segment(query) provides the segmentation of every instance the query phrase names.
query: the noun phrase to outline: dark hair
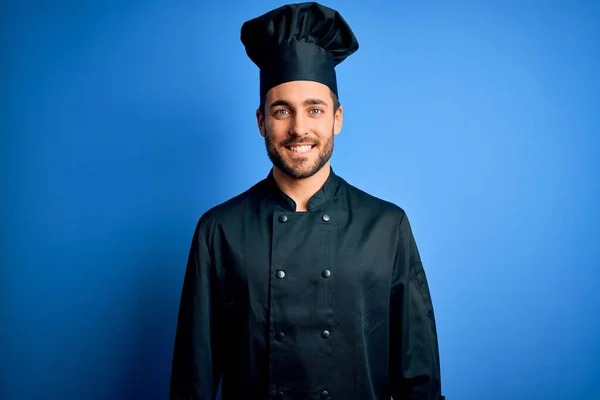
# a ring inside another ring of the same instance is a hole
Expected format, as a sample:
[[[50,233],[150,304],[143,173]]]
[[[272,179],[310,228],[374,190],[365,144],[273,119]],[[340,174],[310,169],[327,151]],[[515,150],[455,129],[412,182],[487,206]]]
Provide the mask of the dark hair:
[[[333,101],[333,105],[334,113],[338,110],[341,105],[339,101],[339,99],[336,93],[332,90],[330,90],[331,96]],[[267,96],[263,96],[260,98],[260,102],[259,109],[264,116],[265,113],[265,97]]]

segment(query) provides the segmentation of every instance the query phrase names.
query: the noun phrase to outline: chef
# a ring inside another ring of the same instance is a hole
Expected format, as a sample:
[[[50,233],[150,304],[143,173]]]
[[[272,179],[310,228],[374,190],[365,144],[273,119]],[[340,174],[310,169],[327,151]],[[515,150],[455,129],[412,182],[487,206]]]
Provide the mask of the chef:
[[[331,164],[334,138],[341,132],[344,108],[340,105],[335,67],[358,49],[358,42],[348,24],[337,11],[313,2],[283,6],[242,24],[241,39],[247,54],[260,69],[260,104],[256,112],[257,124],[273,167],[265,174],[265,178],[235,197],[206,211],[200,218],[194,234],[182,288],[171,374],[171,399],[216,399],[220,382],[223,400],[261,399],[319,400],[442,399],[438,344],[433,306],[424,269],[406,213],[398,206],[364,192],[334,173]]]

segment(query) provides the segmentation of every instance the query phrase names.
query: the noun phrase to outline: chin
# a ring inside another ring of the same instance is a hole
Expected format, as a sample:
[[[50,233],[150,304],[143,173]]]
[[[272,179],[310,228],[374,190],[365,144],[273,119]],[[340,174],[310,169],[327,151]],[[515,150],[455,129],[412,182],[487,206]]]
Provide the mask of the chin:
[[[291,178],[299,180],[310,178],[321,170],[326,164],[330,157],[325,158],[314,155],[309,155],[297,157],[289,157],[288,151],[277,151],[267,146],[267,153],[274,166],[278,168],[283,173]]]
[[[289,166],[291,165],[287,165],[283,168],[279,168],[285,173],[289,176],[295,179],[304,179],[309,178],[316,174],[323,166],[313,165],[309,167],[304,167],[300,168]]]

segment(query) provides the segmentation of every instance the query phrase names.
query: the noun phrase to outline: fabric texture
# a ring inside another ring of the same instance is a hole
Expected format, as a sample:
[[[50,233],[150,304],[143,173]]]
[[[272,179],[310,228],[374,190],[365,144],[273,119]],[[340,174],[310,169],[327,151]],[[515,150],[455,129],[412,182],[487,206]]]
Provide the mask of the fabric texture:
[[[260,93],[262,97],[273,87],[286,82],[297,80],[307,80],[319,82],[329,86],[339,97],[335,67],[358,49],[358,41],[347,23],[337,11],[313,2],[285,5],[244,23],[241,29],[241,40],[249,57],[260,69]]]
[[[214,399],[222,377],[222,400],[257,399],[338,399],[342,400],[409,399],[441,400],[439,353],[433,306],[424,269],[406,213],[398,206],[370,195],[351,185],[332,171],[323,187],[309,200],[307,212],[296,212],[295,202],[278,188],[271,171],[267,177],[245,192],[207,211],[199,220],[192,243],[182,291],[171,377],[171,399]]]

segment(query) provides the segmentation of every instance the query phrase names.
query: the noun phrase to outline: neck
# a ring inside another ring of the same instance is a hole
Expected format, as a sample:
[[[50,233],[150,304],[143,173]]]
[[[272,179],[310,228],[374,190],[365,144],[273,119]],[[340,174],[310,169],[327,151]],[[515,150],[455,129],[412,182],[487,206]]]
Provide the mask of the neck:
[[[309,178],[301,179],[296,179],[289,176],[276,167],[273,168],[273,176],[280,189],[296,203],[296,211],[308,211],[308,202],[313,195],[322,187],[328,178],[331,171],[330,163],[329,162],[319,170],[319,171]]]

